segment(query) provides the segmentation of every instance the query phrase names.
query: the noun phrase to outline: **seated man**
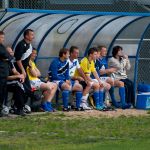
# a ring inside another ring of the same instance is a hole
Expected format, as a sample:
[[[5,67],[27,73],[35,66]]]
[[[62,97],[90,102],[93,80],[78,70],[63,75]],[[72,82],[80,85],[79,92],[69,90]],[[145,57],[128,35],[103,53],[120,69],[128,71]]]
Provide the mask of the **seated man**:
[[[8,91],[13,92],[14,104],[17,109],[15,112],[15,114],[22,115],[20,116],[25,116],[25,111],[24,113],[23,108],[25,104],[25,91],[23,85],[24,79],[25,81],[24,75],[19,73],[14,66],[13,60],[14,54],[14,53],[10,47],[7,47],[8,54],[9,53],[12,57],[12,61],[8,64],[10,64],[9,71],[9,75],[7,79],[8,80],[7,83],[7,87]]]
[[[43,95],[44,97],[41,105],[41,109],[44,111],[52,112],[55,111],[52,106],[51,103],[52,99],[54,96],[57,89],[57,85],[56,83],[48,82],[46,83],[41,81],[39,78],[41,75],[40,71],[39,71],[34,62],[35,59],[37,55],[37,51],[35,50],[33,50],[30,57],[29,66],[27,68],[27,74],[28,74],[32,90],[33,89],[39,90],[37,89],[39,89],[43,91]]]
[[[126,88],[122,87],[119,92],[122,97],[122,105],[130,107],[132,102],[133,106],[134,104],[135,97],[134,94],[134,90],[133,83],[132,81],[128,79],[126,71],[129,70],[130,70],[131,67],[130,62],[127,55],[124,55],[122,51],[123,49],[123,48],[119,46],[115,46],[113,49],[112,54],[113,57],[109,60],[109,67],[117,69],[116,70],[116,71],[112,73],[112,77],[116,80],[118,80],[124,83],[125,87]],[[126,101],[125,99],[126,96]]]
[[[103,101],[103,89],[104,91],[103,85],[99,77],[95,68],[94,61],[96,60],[97,54],[97,49],[95,48],[90,48],[88,52],[88,56],[83,58],[80,63],[80,65],[89,82],[91,83],[91,86],[94,91],[94,98],[96,106],[96,109],[99,110],[105,110],[105,107]],[[92,72],[96,80],[98,81],[92,80],[91,76]],[[80,76],[79,72],[77,72],[75,76]],[[85,102],[82,102],[81,105],[82,106]]]
[[[115,107],[120,108],[118,107],[127,108],[127,106],[123,105],[125,103],[122,103],[123,101],[124,96],[123,95],[125,94],[121,94],[123,90],[122,89],[124,88],[124,84],[123,82],[118,80],[114,80],[110,77],[107,76],[110,75],[110,74],[115,72],[116,70],[116,68],[108,68],[108,64],[106,58],[107,50],[105,46],[99,46],[98,49],[98,57],[96,61],[95,66],[100,76],[101,80],[105,81],[111,85],[111,87],[109,91],[111,97],[112,103]],[[119,87],[119,91],[120,97],[121,98],[121,104],[116,101],[114,94],[114,86]]]
[[[84,90],[83,91],[83,95],[81,100],[81,108],[83,108],[83,110],[90,110],[91,108],[86,105],[87,100],[89,93],[89,92],[91,88],[90,82],[88,82],[88,80],[83,71],[81,67],[80,66],[78,59],[79,54],[79,50],[78,47],[74,46],[71,46],[70,51],[70,56],[68,60],[69,62],[69,75],[71,79],[71,80],[76,81],[78,81],[82,86]],[[77,71],[79,72],[81,76],[75,76],[75,72]],[[80,108],[80,103],[78,103],[79,106],[75,106]]]
[[[81,85],[76,81],[75,82],[71,82],[69,75],[69,64],[68,60],[69,56],[69,49],[63,48],[59,50],[59,58],[54,59],[50,65],[49,70],[49,79],[54,82],[58,84],[58,87],[61,91],[62,89],[63,108],[63,111],[69,111],[68,105],[69,97],[69,92],[71,91],[75,91],[77,92],[76,99],[77,105],[76,105],[78,110],[79,108],[79,104],[81,100],[82,96],[82,90],[83,90]]]

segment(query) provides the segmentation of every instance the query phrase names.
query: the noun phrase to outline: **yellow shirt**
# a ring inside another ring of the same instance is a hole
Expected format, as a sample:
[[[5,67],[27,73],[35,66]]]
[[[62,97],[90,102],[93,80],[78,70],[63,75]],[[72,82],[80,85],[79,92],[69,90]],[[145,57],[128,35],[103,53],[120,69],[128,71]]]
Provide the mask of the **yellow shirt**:
[[[90,76],[91,74],[92,73],[96,71],[94,61],[88,62],[90,61],[86,58],[88,57],[84,57],[81,61],[80,63],[80,67],[81,67],[85,75]],[[79,74],[76,70],[75,75],[75,76],[79,76]]]
[[[37,80],[38,78],[33,76],[30,72],[30,68],[28,66],[27,68],[27,72],[29,79],[29,80],[33,81],[31,80]],[[33,69],[37,68],[34,62],[30,60],[29,63],[32,69]]]

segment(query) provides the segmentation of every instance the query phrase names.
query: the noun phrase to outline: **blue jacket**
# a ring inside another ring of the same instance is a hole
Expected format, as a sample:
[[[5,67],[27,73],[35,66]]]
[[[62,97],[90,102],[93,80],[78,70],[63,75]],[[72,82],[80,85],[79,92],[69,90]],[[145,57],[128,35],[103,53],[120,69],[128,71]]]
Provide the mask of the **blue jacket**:
[[[101,75],[100,72],[101,69],[108,69],[108,64],[106,58],[101,58],[103,59],[98,59],[93,63],[95,63],[95,67],[97,72],[100,78],[101,77],[106,77],[107,75],[108,74]],[[92,76],[90,77],[94,79],[95,78],[94,75],[90,75]]]
[[[69,76],[69,62],[67,60],[63,62],[58,58],[57,58],[53,60],[50,65],[48,73],[49,77],[50,80],[52,81],[57,80],[61,80],[65,81],[70,79]]]

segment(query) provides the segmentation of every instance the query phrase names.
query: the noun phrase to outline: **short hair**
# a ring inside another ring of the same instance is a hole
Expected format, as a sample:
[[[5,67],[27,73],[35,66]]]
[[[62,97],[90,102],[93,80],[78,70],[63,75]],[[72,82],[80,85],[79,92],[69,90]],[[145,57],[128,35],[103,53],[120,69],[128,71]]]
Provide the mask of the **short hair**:
[[[0,31],[0,35],[4,35],[6,34],[2,31]]]
[[[24,32],[23,36],[25,37],[25,36],[29,34],[29,32],[35,32],[31,29],[26,29]]]
[[[61,48],[59,52],[59,57],[60,57],[64,56],[62,55],[65,54],[70,51],[68,50],[70,49],[65,48]]]
[[[124,49],[120,46],[115,46],[114,48],[113,46],[112,55],[113,57],[117,57],[116,56],[118,52],[119,51]]]
[[[76,46],[71,46],[70,49],[70,54],[74,52],[75,49],[80,49]]]
[[[95,47],[93,47],[89,49],[88,52],[88,57],[90,54],[94,54],[92,53],[97,52],[97,48]]]
[[[36,52],[37,54],[37,50],[36,49],[32,49],[32,52]]]
[[[99,52],[103,49],[101,48],[106,48],[106,46],[104,45],[99,45],[97,48],[98,52]]]

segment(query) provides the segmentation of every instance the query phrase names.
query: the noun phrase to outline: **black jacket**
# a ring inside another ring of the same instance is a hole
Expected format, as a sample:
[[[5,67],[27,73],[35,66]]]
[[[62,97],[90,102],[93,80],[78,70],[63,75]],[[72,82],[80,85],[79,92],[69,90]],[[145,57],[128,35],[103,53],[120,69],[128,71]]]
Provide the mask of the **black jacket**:
[[[8,52],[7,52],[5,47],[1,44],[0,45],[0,78],[7,78],[7,77],[9,74],[9,66],[10,56]]]

